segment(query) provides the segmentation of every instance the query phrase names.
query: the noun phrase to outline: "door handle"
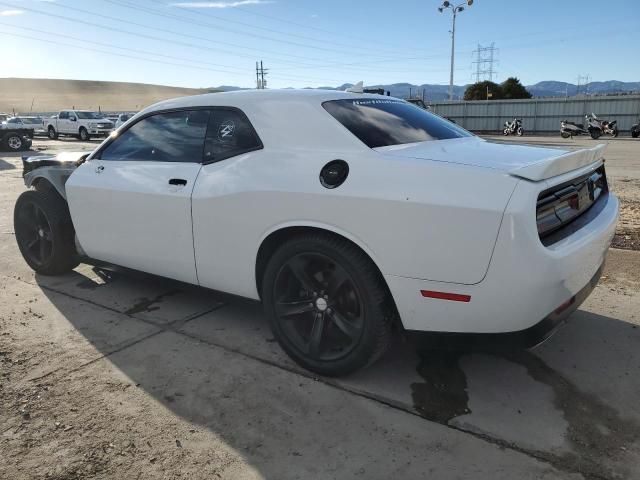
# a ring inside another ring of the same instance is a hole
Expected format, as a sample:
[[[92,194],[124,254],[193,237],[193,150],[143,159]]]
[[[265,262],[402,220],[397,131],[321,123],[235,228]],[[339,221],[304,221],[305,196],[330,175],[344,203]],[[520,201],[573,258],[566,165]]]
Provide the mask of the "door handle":
[[[103,172],[104,170],[104,166],[102,165],[100,165],[96,167],[95,172],[98,173],[98,174]]]
[[[186,186],[187,184],[187,180],[183,179],[175,178],[173,178],[168,181],[169,185]]]

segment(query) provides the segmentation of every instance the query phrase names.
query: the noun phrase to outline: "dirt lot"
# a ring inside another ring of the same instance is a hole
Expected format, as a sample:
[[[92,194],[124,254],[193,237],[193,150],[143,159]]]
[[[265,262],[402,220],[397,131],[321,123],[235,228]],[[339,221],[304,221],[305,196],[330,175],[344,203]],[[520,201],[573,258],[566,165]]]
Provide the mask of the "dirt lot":
[[[312,377],[291,363],[274,342],[263,319],[259,305],[155,277],[113,274],[83,265],[65,277],[40,277],[31,272],[18,254],[13,232],[12,211],[15,198],[23,189],[18,156],[0,155],[0,453],[0,479],[158,478],[292,479],[331,478],[615,479],[640,478],[640,252],[612,248],[603,280],[570,322],[545,344],[530,352],[494,352],[416,353],[415,342],[398,338],[390,352],[372,368],[340,381]],[[615,191],[627,202],[639,200],[640,161],[631,152],[637,147],[621,138],[609,151],[608,167]],[[37,141],[36,146],[52,150],[93,148],[71,139],[57,142]]]

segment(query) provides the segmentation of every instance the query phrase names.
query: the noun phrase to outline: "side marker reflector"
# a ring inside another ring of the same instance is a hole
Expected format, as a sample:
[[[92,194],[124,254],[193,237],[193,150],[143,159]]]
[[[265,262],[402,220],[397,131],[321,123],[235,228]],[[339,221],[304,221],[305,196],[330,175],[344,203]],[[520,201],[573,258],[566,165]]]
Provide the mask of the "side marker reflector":
[[[459,294],[453,293],[432,291],[426,290],[421,290],[422,296],[428,298],[432,298],[444,300],[455,301],[468,303],[471,299],[470,295]]]

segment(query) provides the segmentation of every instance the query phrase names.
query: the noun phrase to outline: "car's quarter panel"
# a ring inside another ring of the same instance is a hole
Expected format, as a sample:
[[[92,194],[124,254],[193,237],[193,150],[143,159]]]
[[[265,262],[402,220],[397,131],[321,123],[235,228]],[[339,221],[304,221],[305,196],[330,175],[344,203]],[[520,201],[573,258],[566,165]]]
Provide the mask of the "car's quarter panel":
[[[260,244],[271,232],[289,226],[313,226],[342,234],[364,248],[384,274],[467,284],[477,283],[483,279],[490,261],[504,210],[518,180],[504,173],[488,169],[383,155],[369,149],[320,149],[306,150],[269,147],[269,136],[258,130],[266,149],[204,166],[197,180],[193,197],[194,241],[200,283],[208,287],[256,298],[255,260]],[[323,166],[337,157],[349,163],[349,176],[343,185],[330,191],[321,185],[318,176]]]
[[[405,328],[419,330],[478,333],[499,333],[525,330],[535,325],[587,286],[603,263],[615,230],[618,214],[618,199],[609,193],[601,201],[591,220],[574,233],[548,247],[543,245],[538,236],[534,200],[541,191],[597,168],[603,163],[599,162],[583,169],[565,174],[548,181],[538,182],[521,181],[516,188],[506,210],[491,263],[485,279],[477,285],[457,285],[419,280],[390,275],[384,275],[395,300]],[[422,297],[421,290],[442,291],[471,296],[469,302],[446,301]]]
[[[104,161],[95,159],[84,163],[75,170],[67,182],[66,189],[72,220],[81,246],[88,256],[103,261],[191,283],[197,283],[194,260],[191,218],[191,195],[196,178],[201,167],[200,163],[186,163],[135,161]],[[168,184],[173,177],[188,181],[185,186]]]

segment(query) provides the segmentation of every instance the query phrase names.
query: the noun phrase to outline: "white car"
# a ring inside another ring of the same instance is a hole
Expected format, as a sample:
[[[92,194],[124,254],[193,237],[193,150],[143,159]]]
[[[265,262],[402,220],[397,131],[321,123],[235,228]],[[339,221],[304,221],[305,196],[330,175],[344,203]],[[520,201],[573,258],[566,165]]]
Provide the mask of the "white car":
[[[45,135],[46,131],[43,124],[43,120],[41,117],[27,116],[15,116],[7,119],[3,124],[6,128],[23,129],[28,129],[33,130],[33,135]]]
[[[325,375],[345,375],[376,360],[387,348],[393,323],[407,330],[469,334],[492,340],[499,332],[512,342],[534,343],[548,336],[584,299],[597,283],[618,217],[618,199],[608,191],[601,146],[575,152],[486,142],[452,123],[404,101],[386,97],[317,90],[289,91],[264,90],[209,94],[164,101],[142,111],[90,154],[24,159],[25,184],[32,189],[20,195],[15,208],[16,240],[27,263],[40,274],[62,274],[84,260],[118,265],[262,301],[274,335],[284,350],[303,367]]]
[[[47,134],[50,139],[55,140],[61,135],[73,136],[83,141],[88,141],[93,137],[99,136],[106,137],[114,130],[114,124],[98,112],[85,110],[62,110],[58,114],[51,117],[44,122]]]
[[[130,114],[127,114],[123,113],[118,115],[116,120],[114,123],[116,129],[123,125],[125,123],[134,115]]]

